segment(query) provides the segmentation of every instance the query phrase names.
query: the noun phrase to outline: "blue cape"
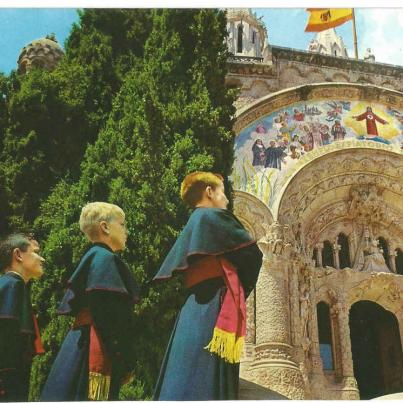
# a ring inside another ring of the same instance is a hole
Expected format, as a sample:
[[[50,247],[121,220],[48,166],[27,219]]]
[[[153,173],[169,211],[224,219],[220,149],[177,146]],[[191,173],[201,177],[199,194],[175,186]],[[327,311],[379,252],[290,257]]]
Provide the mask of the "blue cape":
[[[8,272],[0,277],[0,319],[10,319],[19,321],[19,326],[21,333],[30,333],[35,334],[32,313],[33,315],[31,302],[29,285],[26,285],[21,277],[14,273]]]
[[[68,288],[60,305],[58,311],[59,314],[70,314],[75,315],[82,307],[83,299],[86,293],[95,290],[114,292],[126,295],[132,299],[134,303],[139,301],[139,290],[131,272],[124,262],[107,246],[103,244],[97,243],[92,245],[82,258],[78,266],[68,281]]]
[[[195,258],[207,255],[220,255],[250,246],[256,242],[245,229],[241,223],[234,214],[227,210],[218,208],[202,208],[195,209],[172,248],[165,259],[154,280],[163,280],[171,277],[174,271],[186,270],[192,263]]]

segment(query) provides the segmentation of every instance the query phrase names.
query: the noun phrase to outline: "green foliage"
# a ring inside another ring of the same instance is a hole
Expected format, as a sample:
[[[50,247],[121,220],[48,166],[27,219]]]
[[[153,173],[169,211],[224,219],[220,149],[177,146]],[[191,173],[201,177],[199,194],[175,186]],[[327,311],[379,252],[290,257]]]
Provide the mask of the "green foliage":
[[[113,97],[119,89],[125,73],[142,57],[146,33],[148,33],[151,19],[149,10],[87,10],[80,13],[80,23],[74,26],[66,45],[66,56],[62,63],[53,71],[34,70],[23,76],[14,76],[12,90],[6,93],[9,121],[6,125],[6,116],[2,108],[5,102],[0,98],[0,166],[2,214],[4,222],[0,222],[0,235],[14,229],[29,229],[39,212],[39,206],[56,183],[63,178],[73,181],[79,177],[80,165],[87,144],[93,142],[104,125],[111,110]],[[0,94],[6,92],[7,83],[4,77],[0,75]]]
[[[0,163],[0,174],[5,181],[6,212],[9,228],[22,228],[31,226],[34,218],[38,213],[39,204],[55,183],[67,174],[77,178],[79,171],[79,165],[88,141],[93,141],[97,128],[92,126],[85,110],[85,99],[90,88],[90,84],[83,69],[79,65],[71,66],[64,64],[51,73],[41,70],[34,70],[16,80],[16,87],[8,96],[8,114],[9,122],[5,134]]]
[[[44,329],[43,338],[48,354],[35,359],[32,381],[31,398],[37,398],[43,382],[68,327],[65,319],[58,318],[55,311],[63,293],[63,285],[81,256],[86,244],[78,229],[78,220],[81,208],[88,201],[106,201],[120,205],[126,213],[129,238],[124,257],[142,288],[143,299],[135,308],[138,336],[134,341],[137,351],[137,363],[134,382],[122,388],[121,398],[129,399],[150,399],[177,310],[183,298],[179,279],[160,284],[149,284],[190,214],[179,199],[180,183],[186,174],[195,170],[212,170],[229,176],[233,160],[233,135],[232,131],[235,94],[225,87],[227,51],[224,42],[226,31],[225,14],[216,10],[153,10],[152,15],[152,28],[145,44],[143,56],[124,77],[122,85],[114,100],[108,121],[95,142],[87,147],[81,166],[80,178],[74,183],[65,181],[59,183],[41,207],[41,213],[35,224],[35,230],[43,239],[47,269],[43,279],[34,285],[33,294],[40,313],[40,324]],[[95,38],[99,30],[109,28],[111,33],[118,28],[105,11],[101,11],[103,23],[98,27],[95,14],[87,12],[81,17],[83,36]],[[79,56],[83,41],[74,29],[67,46],[72,58]],[[143,27],[132,25],[128,19],[129,32],[147,32],[147,21]],[[122,66],[129,56],[115,58]],[[111,39],[104,40],[108,44],[117,52]],[[122,19],[127,17],[126,11],[122,11]]]

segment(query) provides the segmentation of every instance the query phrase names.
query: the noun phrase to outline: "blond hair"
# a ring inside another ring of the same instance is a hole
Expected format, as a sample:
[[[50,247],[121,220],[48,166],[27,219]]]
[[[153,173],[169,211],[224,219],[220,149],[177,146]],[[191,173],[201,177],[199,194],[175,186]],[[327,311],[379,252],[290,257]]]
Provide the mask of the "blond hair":
[[[118,206],[113,204],[102,202],[93,202],[85,205],[82,209],[79,221],[80,229],[91,241],[94,241],[99,233],[99,222],[104,221],[109,222],[115,218],[120,217],[125,217],[123,210]]]
[[[182,182],[181,187],[180,195],[182,199],[185,203],[191,207],[195,207],[198,202],[203,198],[203,193],[208,186],[210,186],[214,189],[223,183],[224,179],[221,175],[216,173],[196,171],[187,175]]]

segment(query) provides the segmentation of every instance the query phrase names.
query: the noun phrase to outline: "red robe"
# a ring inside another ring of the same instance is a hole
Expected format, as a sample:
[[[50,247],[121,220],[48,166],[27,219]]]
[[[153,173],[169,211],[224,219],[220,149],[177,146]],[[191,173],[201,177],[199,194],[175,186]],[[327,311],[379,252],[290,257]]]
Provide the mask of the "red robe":
[[[377,126],[376,125],[376,121],[377,121],[383,124],[387,123],[387,122],[376,115],[375,113],[366,111],[360,115],[357,116],[355,120],[360,121],[366,119],[367,133],[369,135],[378,136]]]

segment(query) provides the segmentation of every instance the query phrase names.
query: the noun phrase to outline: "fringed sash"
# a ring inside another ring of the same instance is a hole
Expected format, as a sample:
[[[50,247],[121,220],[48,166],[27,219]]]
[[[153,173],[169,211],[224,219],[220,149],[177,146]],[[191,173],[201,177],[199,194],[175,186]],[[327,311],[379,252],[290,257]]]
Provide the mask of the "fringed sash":
[[[202,259],[186,271],[185,283],[188,288],[202,281],[212,278],[223,277],[227,290],[224,296],[221,308],[217,318],[211,341],[205,348],[209,351],[217,355],[230,363],[239,363],[244,343],[244,339],[246,332],[246,308],[244,291],[238,276],[236,268],[226,259],[221,256],[210,256]]]
[[[82,309],[76,317],[73,328],[84,325],[90,325],[89,361],[89,376],[88,399],[91,400],[108,400],[111,378],[112,369],[110,356],[109,357],[96,329],[90,312],[88,309]]]

